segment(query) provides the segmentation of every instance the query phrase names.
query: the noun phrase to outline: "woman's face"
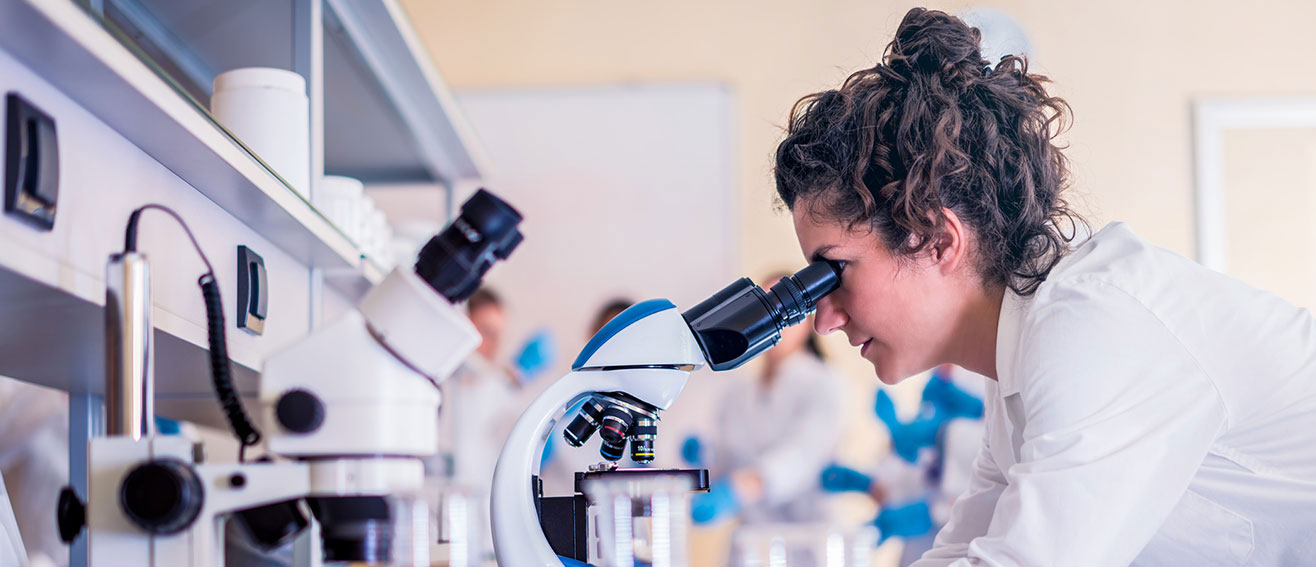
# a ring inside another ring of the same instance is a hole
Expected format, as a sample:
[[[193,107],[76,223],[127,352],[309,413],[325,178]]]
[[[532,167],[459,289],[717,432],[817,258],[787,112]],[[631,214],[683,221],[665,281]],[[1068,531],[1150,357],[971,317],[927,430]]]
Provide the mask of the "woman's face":
[[[934,260],[931,253],[899,261],[886,247],[875,232],[864,230],[851,231],[838,222],[817,218],[808,213],[808,203],[797,203],[794,212],[794,226],[804,254],[809,261],[828,260],[845,264],[840,287],[819,301],[815,319],[816,330],[821,334],[842,330],[852,345],[860,349],[861,356],[873,364],[877,376],[884,383],[893,384],[944,362],[953,334],[958,310],[963,303],[962,291],[944,265]]]

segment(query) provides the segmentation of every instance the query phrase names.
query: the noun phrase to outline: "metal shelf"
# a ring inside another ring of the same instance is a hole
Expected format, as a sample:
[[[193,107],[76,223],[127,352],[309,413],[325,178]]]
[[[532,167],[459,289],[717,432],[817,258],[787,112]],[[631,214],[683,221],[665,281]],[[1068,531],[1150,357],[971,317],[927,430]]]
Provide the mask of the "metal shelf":
[[[334,275],[332,285],[350,297],[357,297],[377,281],[371,278],[378,270],[366,271],[358,247],[230,137],[194,105],[72,2],[31,0],[0,0],[0,47],[39,73],[48,81],[210,199],[296,259]]]

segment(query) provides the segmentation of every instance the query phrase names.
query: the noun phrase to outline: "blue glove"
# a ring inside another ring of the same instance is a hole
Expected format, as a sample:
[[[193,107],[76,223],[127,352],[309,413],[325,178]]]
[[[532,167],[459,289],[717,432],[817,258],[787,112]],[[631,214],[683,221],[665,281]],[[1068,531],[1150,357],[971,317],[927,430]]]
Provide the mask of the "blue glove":
[[[698,437],[692,436],[685,439],[681,447],[681,458],[688,464],[695,467],[702,467],[704,464],[704,449],[703,444]]]
[[[893,451],[902,458],[911,463],[917,462],[920,449],[934,445],[941,426],[946,419],[936,415],[919,419],[907,424],[900,421],[895,411],[894,404],[886,390],[879,390],[875,405],[875,413],[887,426],[890,432]]]
[[[550,436],[550,438],[546,441],[541,454],[540,471],[544,470],[553,459],[555,454],[554,448],[558,440],[554,436]]]
[[[958,387],[946,377],[935,372],[923,390],[922,397],[924,404],[930,405],[935,415],[946,420],[957,418],[968,418],[975,419],[983,417],[984,405],[981,400]]]
[[[714,482],[708,493],[696,493],[691,502],[691,516],[695,524],[708,524],[735,515],[740,509],[741,505],[737,496],[729,481],[724,479]]]
[[[177,435],[181,433],[181,427],[180,423],[174,420],[157,416],[155,416],[154,421],[157,433],[161,435]]]
[[[907,538],[916,537],[929,533],[934,528],[927,500],[918,500],[899,507],[883,507],[873,523],[878,527],[880,534],[880,543],[891,537],[896,536]]]
[[[830,492],[862,492],[867,493],[871,488],[873,481],[871,477],[854,469],[835,464],[832,464],[824,468],[820,476],[820,481],[824,490]]]
[[[531,383],[555,361],[555,343],[552,333],[547,329],[540,329],[533,334],[522,347],[515,361],[515,366],[518,380],[523,384]]]

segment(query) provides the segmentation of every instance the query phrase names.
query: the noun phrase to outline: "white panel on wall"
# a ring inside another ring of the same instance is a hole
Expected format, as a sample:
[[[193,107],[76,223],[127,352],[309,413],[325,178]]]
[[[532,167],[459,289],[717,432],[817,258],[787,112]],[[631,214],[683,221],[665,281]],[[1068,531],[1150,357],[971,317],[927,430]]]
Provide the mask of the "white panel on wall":
[[[508,301],[511,323],[504,354],[510,357],[518,339],[540,325],[552,328],[566,358],[574,358],[599,307],[612,296],[623,295],[639,300],[665,296],[684,310],[735,278],[737,225],[732,167],[735,161],[731,123],[732,95],[720,86],[688,86],[620,87],[550,90],[497,90],[460,93],[459,99],[488,153],[495,171],[487,186],[523,213],[525,241],[508,262],[493,269],[486,281]]]
[[[714,85],[482,91],[461,93],[458,98],[487,151],[494,173],[486,185],[523,213],[525,241],[507,262],[492,269],[486,281],[508,304],[508,326],[500,348],[502,360],[510,362],[526,338],[537,329],[550,328],[557,346],[557,362],[527,391],[534,392],[564,373],[585,341],[601,305],[619,295],[635,300],[668,298],[684,311],[737,278],[739,233],[733,165],[738,162],[733,136],[733,100],[730,91]],[[672,465],[681,441],[712,401],[715,383],[710,372],[695,373],[684,395],[665,415],[658,441],[659,462]],[[599,461],[597,437],[582,449],[562,450],[542,476],[547,496],[571,493],[571,473]]]
[[[1316,309],[1316,223],[1312,222],[1316,206],[1316,127],[1224,131],[1222,148],[1225,210],[1229,230],[1227,238],[1228,273],[1253,285],[1275,293],[1300,306]]]

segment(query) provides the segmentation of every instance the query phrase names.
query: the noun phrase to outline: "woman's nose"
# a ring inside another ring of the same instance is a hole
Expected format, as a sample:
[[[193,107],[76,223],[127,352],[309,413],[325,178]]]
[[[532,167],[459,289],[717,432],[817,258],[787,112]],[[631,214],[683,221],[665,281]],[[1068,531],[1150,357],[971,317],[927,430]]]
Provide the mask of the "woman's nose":
[[[817,304],[817,309],[814,321],[815,329],[819,334],[826,335],[844,326],[848,321],[847,317],[837,304],[832,295],[829,295],[819,300]]]

